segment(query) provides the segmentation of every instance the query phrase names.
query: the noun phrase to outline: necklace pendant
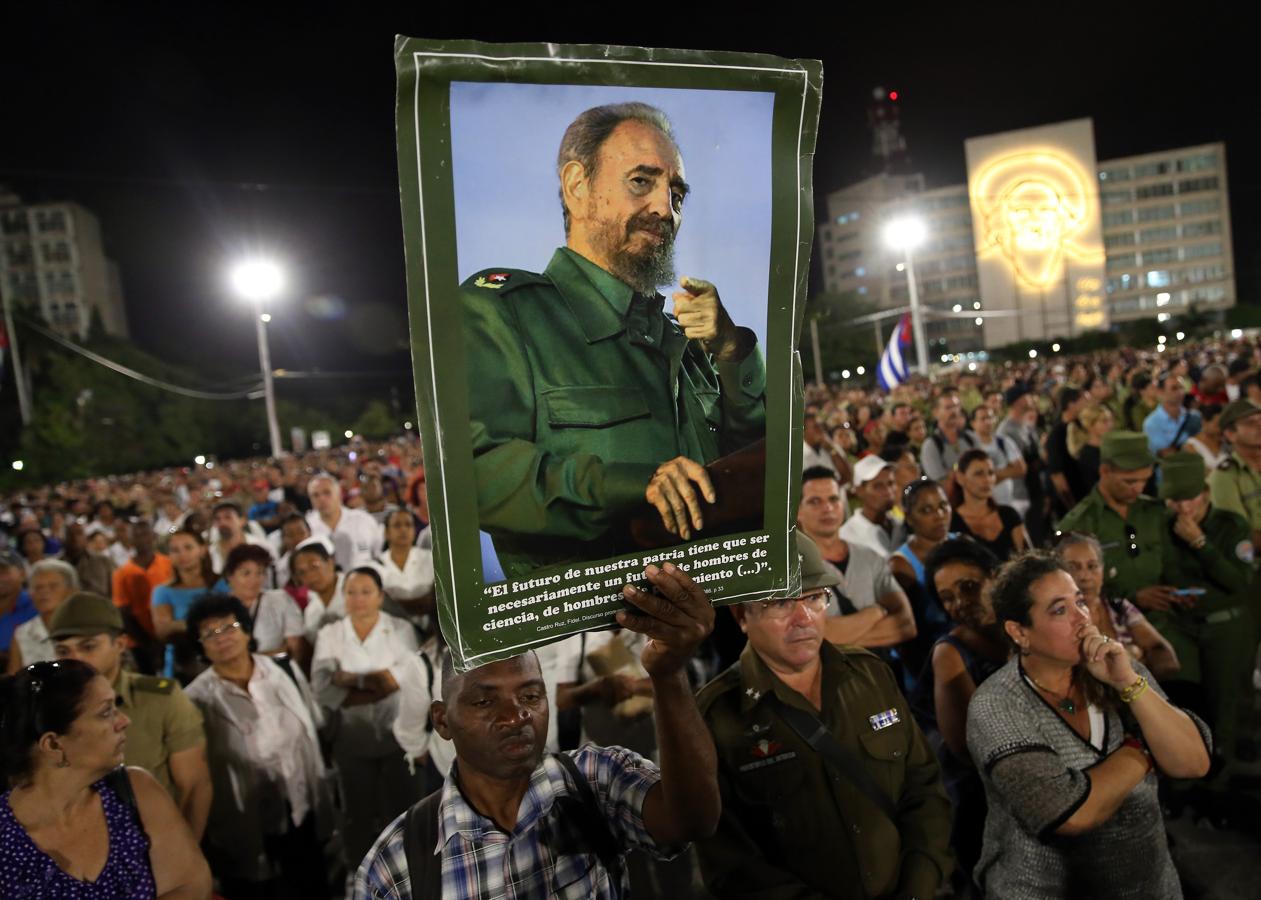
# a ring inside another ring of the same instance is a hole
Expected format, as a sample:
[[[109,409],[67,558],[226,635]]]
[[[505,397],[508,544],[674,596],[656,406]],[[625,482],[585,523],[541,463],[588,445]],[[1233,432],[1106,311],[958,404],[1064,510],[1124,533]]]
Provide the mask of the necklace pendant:
[[[1076,706],[1071,698],[1065,697],[1058,702],[1058,709],[1070,715],[1074,714],[1076,710]]]

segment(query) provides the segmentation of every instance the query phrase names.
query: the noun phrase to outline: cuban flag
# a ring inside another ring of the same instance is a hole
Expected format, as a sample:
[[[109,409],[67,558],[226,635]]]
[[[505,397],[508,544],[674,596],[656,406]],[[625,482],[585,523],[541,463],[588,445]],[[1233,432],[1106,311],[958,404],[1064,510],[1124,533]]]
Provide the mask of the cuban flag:
[[[908,378],[903,352],[911,343],[911,323],[909,314],[904,314],[899,320],[880,359],[877,375],[879,386],[887,392]]]

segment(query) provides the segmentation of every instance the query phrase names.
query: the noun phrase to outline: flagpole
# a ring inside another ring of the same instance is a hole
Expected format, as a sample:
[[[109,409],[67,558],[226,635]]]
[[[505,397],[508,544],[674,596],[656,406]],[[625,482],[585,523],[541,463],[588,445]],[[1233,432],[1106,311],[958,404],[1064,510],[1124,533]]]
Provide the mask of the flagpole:
[[[18,337],[14,326],[9,299],[7,293],[0,291],[3,296],[3,312],[10,353],[12,358],[12,365],[18,396],[20,416],[23,426],[29,425],[31,416],[29,395],[19,351]]]
[[[921,375],[929,375],[926,335],[919,301],[913,262],[913,252],[908,242],[904,249],[904,256],[908,287],[909,301],[911,309],[912,326],[916,351],[917,366]]]

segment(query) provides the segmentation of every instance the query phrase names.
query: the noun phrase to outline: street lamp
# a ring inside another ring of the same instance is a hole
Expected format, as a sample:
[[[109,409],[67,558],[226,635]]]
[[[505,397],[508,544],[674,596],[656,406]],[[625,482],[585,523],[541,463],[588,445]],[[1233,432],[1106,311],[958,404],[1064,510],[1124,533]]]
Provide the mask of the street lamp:
[[[269,346],[266,328],[271,319],[270,314],[264,311],[266,303],[278,296],[285,284],[284,272],[276,262],[263,258],[256,257],[240,261],[231,269],[230,280],[234,290],[240,298],[254,305],[259,358],[264,381],[265,401],[272,457],[277,459],[281,454],[281,441],[275,405],[275,399]]]
[[[885,241],[890,247],[903,253],[908,290],[914,340],[916,347],[916,358],[919,371],[924,375],[928,374],[927,344],[922,315],[920,309],[913,262],[913,249],[923,242],[925,235],[925,228],[922,221],[914,217],[908,216],[892,220],[885,226],[884,235]]]

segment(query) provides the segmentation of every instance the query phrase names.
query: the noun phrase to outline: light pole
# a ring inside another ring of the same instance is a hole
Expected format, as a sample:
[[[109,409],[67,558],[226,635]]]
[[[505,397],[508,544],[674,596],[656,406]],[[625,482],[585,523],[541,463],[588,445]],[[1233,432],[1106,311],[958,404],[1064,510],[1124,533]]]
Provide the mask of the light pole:
[[[892,220],[885,226],[884,235],[887,244],[903,253],[916,355],[917,366],[921,374],[928,375],[928,349],[922,314],[919,302],[913,262],[913,251],[925,238],[925,226],[918,218],[908,216]]]
[[[260,366],[264,380],[265,402],[272,458],[279,458],[282,450],[276,410],[270,353],[266,328],[272,317],[265,310],[265,303],[278,295],[284,285],[284,272],[276,262],[261,258],[250,258],[237,263],[231,271],[230,278],[233,287],[239,297],[252,303],[254,309]]]

